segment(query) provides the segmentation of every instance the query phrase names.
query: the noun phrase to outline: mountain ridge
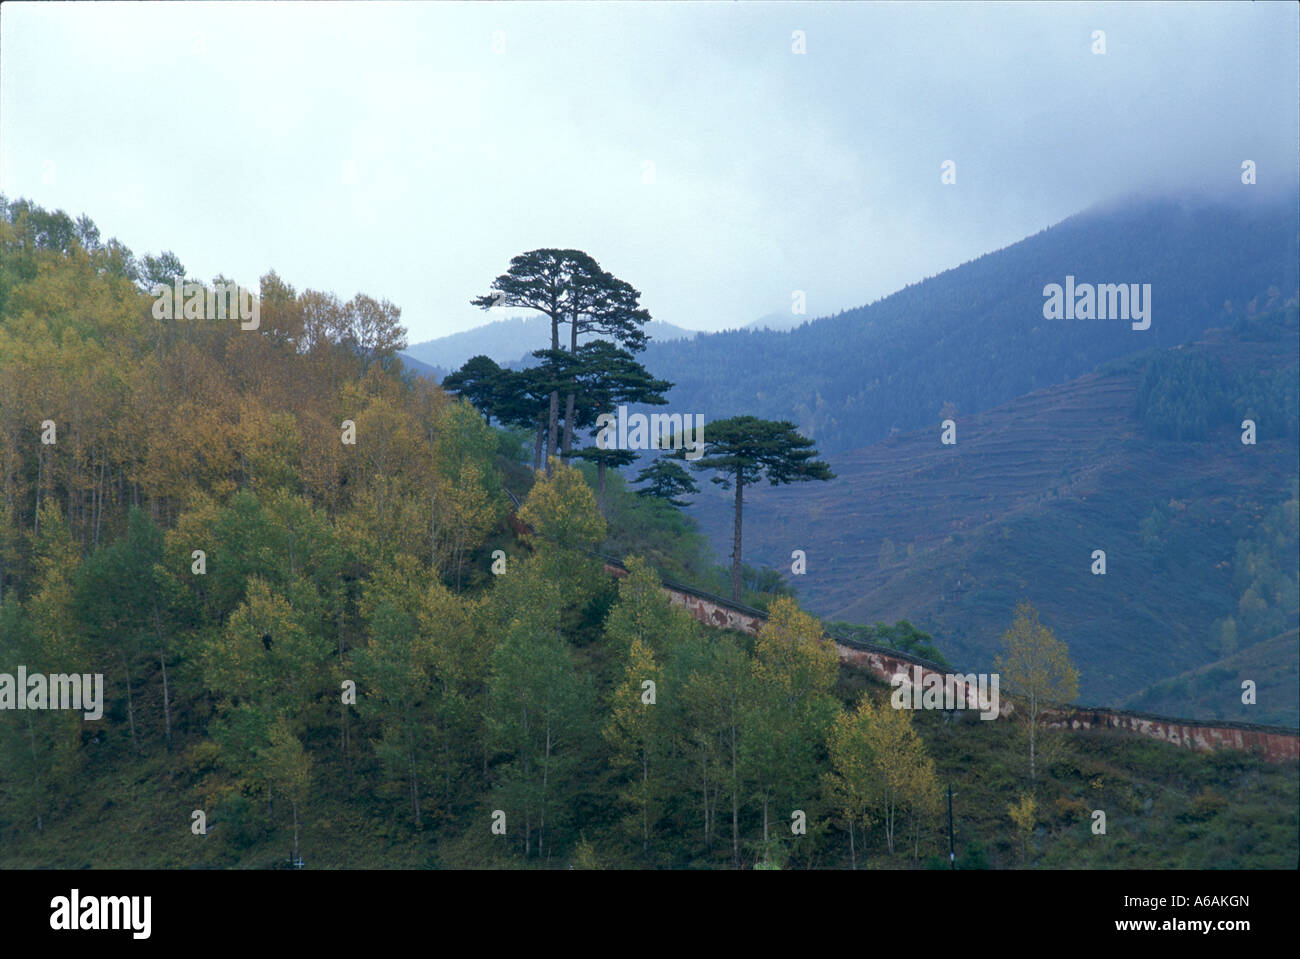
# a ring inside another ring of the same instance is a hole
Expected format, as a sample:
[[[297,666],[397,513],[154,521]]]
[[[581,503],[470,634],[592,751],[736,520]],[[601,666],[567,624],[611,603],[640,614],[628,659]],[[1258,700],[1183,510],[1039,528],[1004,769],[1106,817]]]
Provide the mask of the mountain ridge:
[[[748,329],[701,334],[688,343],[651,341],[643,357],[648,370],[676,384],[668,399],[676,406],[716,419],[741,408],[761,418],[789,419],[825,453],[863,447],[891,433],[928,423],[948,401],[967,414],[983,410],[1052,384],[1066,382],[1107,362],[1135,352],[1187,343],[1272,286],[1284,301],[1300,287],[1300,202],[1228,204],[1151,199],[1139,205],[1108,205],[1086,210],[1022,240],[905,287],[875,302],[786,331]],[[1154,304],[1151,329],[1134,332],[1128,322],[1044,320],[1044,285],[1063,282],[1071,274],[1084,283],[1152,283]]]
[[[531,360],[531,351],[550,347],[550,319],[540,316],[515,316],[491,321],[469,330],[420,342],[406,347],[404,353],[422,363],[448,371],[456,370],[475,355],[487,355],[502,366]],[[644,328],[648,335],[658,340],[692,339],[697,333],[664,321],[652,320]]]

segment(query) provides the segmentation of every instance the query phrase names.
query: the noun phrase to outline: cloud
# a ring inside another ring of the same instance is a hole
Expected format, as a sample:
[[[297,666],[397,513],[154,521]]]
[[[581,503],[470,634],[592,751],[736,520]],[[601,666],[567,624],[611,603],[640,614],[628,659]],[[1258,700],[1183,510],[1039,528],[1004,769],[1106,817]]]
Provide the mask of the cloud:
[[[195,273],[251,279],[272,268],[297,286],[386,296],[400,305],[414,341],[469,328],[485,318],[467,304],[520,252],[538,246],[579,246],[640,290],[655,317],[694,328],[719,329],[789,309],[791,290],[807,291],[810,316],[852,307],[1023,237],[1096,202],[1134,190],[1239,194],[1240,162],[1257,161],[1260,193],[1297,182],[1297,14],[1295,5],[817,4],[345,4],[7,5],[0,45],[0,181],[6,193],[90,216],[138,252],[172,248]],[[957,184],[939,182],[944,160],[956,163]],[[807,35],[807,54],[790,52],[795,29]],[[1092,53],[1094,30],[1106,31],[1106,55]]]

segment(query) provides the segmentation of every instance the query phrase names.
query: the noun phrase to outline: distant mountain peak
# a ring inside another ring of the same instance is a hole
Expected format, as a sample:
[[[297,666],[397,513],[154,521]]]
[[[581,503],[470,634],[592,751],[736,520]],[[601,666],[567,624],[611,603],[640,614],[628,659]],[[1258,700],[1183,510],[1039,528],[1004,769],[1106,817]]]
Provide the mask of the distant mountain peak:
[[[776,331],[784,331],[794,329],[814,319],[802,314],[794,314],[788,311],[783,312],[778,311],[766,314],[746,325],[743,329],[759,330],[764,329]]]
[[[456,370],[474,355],[485,355],[502,365],[514,363],[528,356],[532,351],[550,347],[550,320],[539,314],[495,318],[473,329],[414,344],[405,350],[406,355],[426,364],[448,370]],[[698,333],[664,321],[651,320],[644,328],[652,342],[690,339]],[[567,345],[568,339],[566,326],[562,331],[562,341]]]

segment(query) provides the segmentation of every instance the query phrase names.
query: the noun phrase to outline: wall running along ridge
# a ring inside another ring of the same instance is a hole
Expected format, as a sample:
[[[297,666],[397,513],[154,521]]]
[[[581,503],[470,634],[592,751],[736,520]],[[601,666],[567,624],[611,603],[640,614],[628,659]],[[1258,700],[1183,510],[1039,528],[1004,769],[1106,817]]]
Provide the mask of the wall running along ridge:
[[[1128,711],[1077,706],[1044,711],[1044,725],[1075,730],[1116,729],[1150,737],[1179,746],[1206,751],[1229,749],[1258,753],[1263,759],[1274,762],[1300,762],[1300,732],[1284,728],[1223,721],[1213,723],[1164,717]],[[672,604],[683,606],[695,619],[707,625],[757,635],[766,621],[764,612],[665,579],[662,585]],[[932,673],[944,676],[948,672],[929,662],[895,650],[865,644],[835,640],[841,664],[867,671],[887,683],[900,672],[910,677],[914,668],[920,666],[923,676]],[[604,557],[604,572],[618,579],[629,574],[623,565]],[[999,718],[1008,718],[1014,709],[1008,698],[1002,696]]]

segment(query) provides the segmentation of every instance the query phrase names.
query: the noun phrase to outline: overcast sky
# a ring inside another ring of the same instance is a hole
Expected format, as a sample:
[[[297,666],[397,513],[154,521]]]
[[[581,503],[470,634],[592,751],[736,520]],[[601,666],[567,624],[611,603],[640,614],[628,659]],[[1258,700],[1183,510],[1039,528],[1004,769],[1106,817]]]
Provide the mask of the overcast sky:
[[[1241,160],[1256,161],[1260,190],[1298,182],[1298,12],[1296,3],[1084,4],[654,3],[4,3],[0,8],[0,191],[76,215],[84,212],[140,255],[170,248],[196,277],[227,275],[249,285],[271,268],[295,286],[387,297],[401,307],[412,343],[475,326],[488,317],[468,305],[519,252],[545,246],[581,248],[640,290],[653,317],[695,329],[719,330],[791,308],[793,290],[805,291],[809,317],[851,308],[1024,237],[1096,202],[1139,189],[1239,192]],[[956,184],[940,183],[945,160],[955,163]],[[795,31],[804,31],[807,53],[793,53]],[[1105,32],[1105,55],[1093,53],[1097,30]]]

